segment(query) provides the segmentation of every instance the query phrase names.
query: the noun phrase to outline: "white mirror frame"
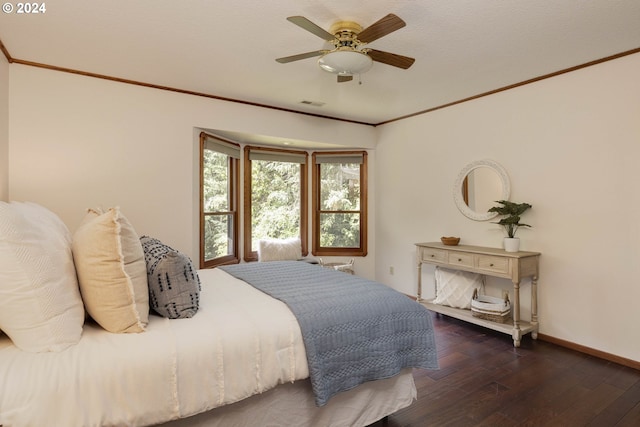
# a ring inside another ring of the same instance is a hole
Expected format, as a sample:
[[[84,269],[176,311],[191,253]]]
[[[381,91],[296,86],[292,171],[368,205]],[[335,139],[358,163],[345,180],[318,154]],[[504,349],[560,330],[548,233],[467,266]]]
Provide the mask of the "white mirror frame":
[[[488,167],[495,171],[499,176],[502,186],[502,193],[501,200],[508,200],[510,195],[510,182],[506,171],[501,165],[494,161],[486,159],[472,162],[467,165],[462,169],[457,178],[454,185],[453,194],[456,205],[463,215],[473,220],[480,221],[485,221],[494,218],[498,214],[494,212],[477,212],[472,210],[464,201],[462,191],[462,185],[465,178],[471,171],[480,167]]]

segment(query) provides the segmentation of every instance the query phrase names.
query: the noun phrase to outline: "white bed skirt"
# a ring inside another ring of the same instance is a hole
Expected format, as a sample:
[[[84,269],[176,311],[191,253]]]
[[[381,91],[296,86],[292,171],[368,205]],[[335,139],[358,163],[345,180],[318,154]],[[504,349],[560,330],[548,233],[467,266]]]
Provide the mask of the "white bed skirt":
[[[274,389],[251,397],[245,400],[190,417],[162,424],[161,427],[254,427],[258,426],[299,427],[365,427],[411,404],[416,398],[417,393],[411,369],[404,369],[397,377],[365,383],[356,388],[336,395],[323,407],[316,407],[309,379],[281,385]]]

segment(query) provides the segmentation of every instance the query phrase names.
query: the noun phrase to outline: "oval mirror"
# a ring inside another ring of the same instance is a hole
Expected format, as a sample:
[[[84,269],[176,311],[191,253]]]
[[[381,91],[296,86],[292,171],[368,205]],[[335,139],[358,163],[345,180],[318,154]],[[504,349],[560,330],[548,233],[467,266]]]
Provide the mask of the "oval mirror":
[[[455,182],[453,191],[455,203],[462,214],[473,220],[482,221],[492,219],[498,214],[494,212],[487,212],[490,208],[494,206],[496,200],[508,200],[510,195],[510,184],[508,176],[505,169],[497,163],[491,160],[481,160],[470,163],[462,169]]]

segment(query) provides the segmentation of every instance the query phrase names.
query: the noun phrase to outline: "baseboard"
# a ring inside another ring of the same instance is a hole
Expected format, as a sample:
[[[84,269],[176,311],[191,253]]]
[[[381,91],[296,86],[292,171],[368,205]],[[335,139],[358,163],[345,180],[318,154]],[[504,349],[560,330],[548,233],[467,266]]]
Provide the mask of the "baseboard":
[[[538,333],[538,339],[547,342],[599,358],[635,369],[640,371],[640,362],[615,355],[568,341],[564,340],[544,334]]]
[[[625,358],[612,354],[578,344],[541,333],[538,333],[538,339],[547,342],[563,347],[586,354],[605,360],[629,367],[640,371],[640,361]],[[413,300],[417,300],[416,296],[404,294]]]

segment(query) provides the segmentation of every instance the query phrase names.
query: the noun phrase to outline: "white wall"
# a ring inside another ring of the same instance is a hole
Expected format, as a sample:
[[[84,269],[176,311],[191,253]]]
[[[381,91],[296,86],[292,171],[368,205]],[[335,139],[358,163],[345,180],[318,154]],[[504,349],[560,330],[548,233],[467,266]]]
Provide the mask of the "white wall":
[[[522,217],[533,229],[520,229],[521,249],[542,252],[539,288],[539,313],[541,333],[640,362],[639,325],[640,276],[640,108],[640,53],[384,126],[379,129],[377,180],[376,279],[415,296],[417,276],[414,242],[439,241],[440,236],[461,236],[461,243],[499,247],[504,233],[495,223],[471,221],[457,211],[452,196],[453,184],[460,170],[470,161],[492,159],[503,165],[510,175],[513,201],[531,203],[534,207]],[[424,281],[432,285],[433,268],[425,268]],[[499,287],[511,287],[509,282],[496,279],[492,282]],[[527,282],[523,288],[525,294],[531,289]],[[394,266],[395,274],[390,275],[389,266]]]
[[[0,54],[0,200],[4,201],[8,200],[8,149],[9,103],[9,64],[4,55]]]
[[[20,65],[11,64],[10,88],[9,157],[11,165],[9,195],[12,200],[27,200],[40,203],[58,214],[72,231],[78,226],[87,207],[100,206],[106,207],[119,206],[138,232],[158,238],[198,260],[198,128],[210,128],[313,141],[371,148],[375,147],[375,131],[373,127],[296,114],[125,84]],[[373,277],[373,253],[369,260],[369,276]]]
[[[357,273],[375,277],[401,291],[414,295],[417,277],[413,242],[434,241],[445,235],[460,235],[463,243],[500,247],[503,234],[496,224],[470,221],[458,212],[452,198],[453,183],[460,170],[470,161],[487,158],[500,162],[511,174],[512,200],[533,203],[525,219],[535,228],[519,232],[523,250],[542,251],[539,293],[541,333],[639,361],[637,303],[640,299],[638,248],[640,241],[640,193],[635,186],[640,179],[640,79],[640,55],[634,55],[420,116],[374,128],[151,89],[13,64],[0,63],[0,106],[6,99],[7,73],[9,77],[9,145],[0,138],[0,154],[9,152],[8,197],[39,202],[59,214],[73,231],[87,207],[120,205],[139,233],[153,235],[197,259],[197,129],[202,127],[374,148],[376,136],[379,142],[371,157],[371,175],[370,256],[358,261]],[[6,168],[0,170],[0,191],[7,179]],[[8,116],[0,111],[0,124]],[[433,271],[425,270],[425,283]],[[510,287],[499,280],[494,285]]]

